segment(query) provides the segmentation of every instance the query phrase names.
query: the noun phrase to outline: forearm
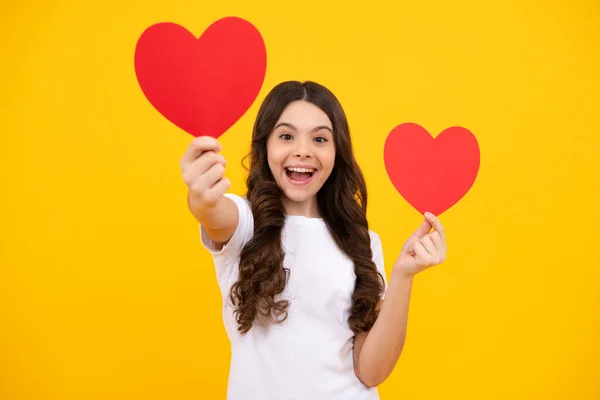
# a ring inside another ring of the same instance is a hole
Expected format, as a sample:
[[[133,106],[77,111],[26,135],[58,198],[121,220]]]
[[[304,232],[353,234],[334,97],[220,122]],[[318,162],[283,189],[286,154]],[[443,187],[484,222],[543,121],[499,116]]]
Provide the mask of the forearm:
[[[366,337],[359,354],[358,361],[358,371],[360,371],[360,379],[369,386],[376,386],[382,383],[392,372],[400,356],[405,342],[410,298],[412,288],[413,278],[407,276],[399,271],[394,271],[391,276],[379,316]]]

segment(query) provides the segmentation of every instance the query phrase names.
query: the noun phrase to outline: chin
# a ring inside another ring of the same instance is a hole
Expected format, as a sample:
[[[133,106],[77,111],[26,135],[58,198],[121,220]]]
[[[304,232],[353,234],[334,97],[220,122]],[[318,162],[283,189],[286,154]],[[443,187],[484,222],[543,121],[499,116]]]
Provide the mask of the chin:
[[[310,200],[315,197],[316,193],[311,193],[313,192],[307,193],[308,192],[302,193],[298,193],[294,191],[287,190],[283,190],[285,197],[292,202],[297,203],[303,203]]]
[[[319,176],[314,176],[310,181],[304,184],[294,184],[287,176],[284,171],[277,182],[282,190],[286,198],[295,203],[302,203],[310,200],[315,197],[322,184],[319,180]]]

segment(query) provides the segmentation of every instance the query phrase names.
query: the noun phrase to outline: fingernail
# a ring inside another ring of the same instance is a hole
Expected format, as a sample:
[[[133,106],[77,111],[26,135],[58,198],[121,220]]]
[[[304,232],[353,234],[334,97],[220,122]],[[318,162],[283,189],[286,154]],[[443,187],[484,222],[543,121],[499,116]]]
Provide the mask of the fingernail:
[[[433,214],[429,212],[426,212],[425,215],[427,218],[432,218],[433,216]]]

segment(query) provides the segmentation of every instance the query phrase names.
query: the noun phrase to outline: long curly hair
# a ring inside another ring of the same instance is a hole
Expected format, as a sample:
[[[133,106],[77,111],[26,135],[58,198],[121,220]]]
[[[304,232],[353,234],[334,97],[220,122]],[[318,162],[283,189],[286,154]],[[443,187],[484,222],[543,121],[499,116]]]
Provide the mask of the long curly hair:
[[[329,89],[315,82],[288,81],[278,84],[269,92],[261,106],[253,130],[250,153],[244,159],[250,158],[247,181],[247,196],[254,218],[254,234],[241,251],[239,267],[239,278],[231,288],[230,294],[239,331],[243,334],[248,332],[257,318],[277,323],[286,319],[290,301],[284,299],[276,300],[276,295],[282,293],[287,283],[290,271],[283,267],[284,253],[282,249],[281,234],[285,221],[286,213],[282,200],[283,192],[275,181],[267,162],[267,141],[284,109],[293,101],[304,100],[316,105],[326,113],[332,123],[336,153],[333,171],[317,194],[317,202],[320,214],[339,248],[353,261],[356,278],[348,324],[355,334],[368,331],[373,325],[379,312],[379,300],[384,288],[384,280],[373,262],[366,215],[367,207],[367,189],[363,175],[354,157],[347,118],[339,101]]]

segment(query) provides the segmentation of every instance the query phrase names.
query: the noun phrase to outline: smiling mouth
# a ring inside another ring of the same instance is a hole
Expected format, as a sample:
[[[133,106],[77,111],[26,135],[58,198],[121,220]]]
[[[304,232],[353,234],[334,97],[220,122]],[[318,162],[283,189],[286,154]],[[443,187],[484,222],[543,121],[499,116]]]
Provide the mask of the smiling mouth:
[[[309,182],[317,171],[315,169],[295,168],[285,168],[285,172],[288,179],[291,183],[296,184],[304,184]]]

